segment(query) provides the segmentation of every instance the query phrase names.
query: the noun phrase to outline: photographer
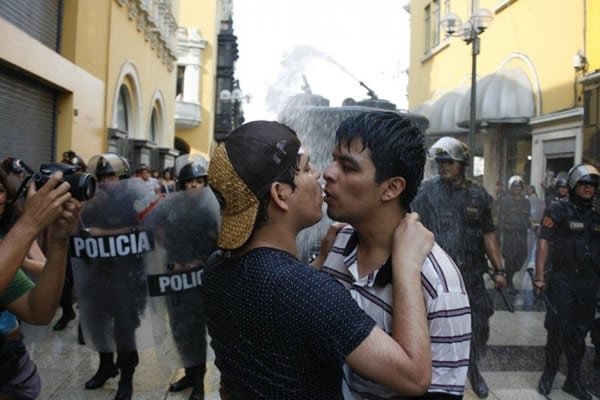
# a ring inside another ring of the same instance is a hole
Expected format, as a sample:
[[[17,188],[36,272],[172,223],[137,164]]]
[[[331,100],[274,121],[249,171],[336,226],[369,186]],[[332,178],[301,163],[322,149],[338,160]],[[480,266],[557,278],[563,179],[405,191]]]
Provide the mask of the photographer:
[[[37,190],[34,184],[29,185],[24,207],[20,215],[15,215],[15,209],[9,207],[7,192],[8,186],[6,174],[0,173],[0,213],[2,217],[0,252],[0,311],[8,311],[20,319],[32,324],[48,324],[54,316],[62,289],[70,233],[74,230],[78,222],[81,203],[71,197],[69,191],[70,185],[62,180],[62,173],[58,172],[52,175],[42,187]],[[12,371],[10,379],[3,372],[3,378],[8,381],[0,388],[0,396],[6,395],[22,399],[34,399],[39,394],[40,384],[35,366],[28,355],[15,318],[13,324],[5,324],[6,331],[2,332],[5,344],[12,345],[13,356],[18,358],[18,371]],[[48,226],[49,230],[48,256],[35,284],[20,269],[24,262],[37,235]]]

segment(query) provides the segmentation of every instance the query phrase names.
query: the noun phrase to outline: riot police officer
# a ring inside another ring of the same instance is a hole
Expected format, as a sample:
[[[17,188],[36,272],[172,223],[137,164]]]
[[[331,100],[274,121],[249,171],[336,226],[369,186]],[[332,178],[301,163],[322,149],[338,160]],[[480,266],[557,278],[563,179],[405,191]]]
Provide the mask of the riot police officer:
[[[475,394],[481,398],[487,397],[489,391],[486,383],[479,371],[478,362],[480,354],[484,351],[489,335],[489,319],[494,311],[493,301],[485,287],[483,274],[488,271],[487,255],[494,269],[493,277],[496,287],[506,287],[506,276],[492,218],[492,198],[480,185],[466,178],[465,171],[469,163],[470,156],[468,146],[453,137],[442,137],[430,148],[430,155],[438,164],[438,175],[424,181],[412,205],[415,211],[419,213],[422,223],[434,233],[436,240],[455,262],[460,269],[468,293],[472,315],[472,340],[468,376]]]
[[[136,334],[146,303],[145,271],[142,255],[148,248],[148,237],[137,228],[137,212],[133,206],[148,193],[140,180],[130,178],[130,164],[124,157],[112,152],[93,156],[88,164],[98,179],[98,189],[94,198],[85,205],[81,218],[83,228],[81,234],[72,238],[71,251],[75,286],[81,311],[80,316],[81,325],[87,344],[99,353],[100,365],[94,376],[85,383],[85,389],[96,389],[102,387],[107,380],[120,374],[119,382],[115,400],[131,399],[133,388],[133,375],[139,361],[137,349]],[[116,350],[117,354],[116,363],[113,356]]]
[[[178,185],[178,190],[187,190],[206,187],[207,185],[207,171],[205,167],[199,162],[194,161],[188,163],[183,166],[179,172],[177,179]]]
[[[178,392],[193,387],[189,400],[199,400],[204,398],[204,377],[206,370],[206,325],[201,288],[204,263],[217,248],[217,240],[220,217],[220,207],[212,190],[205,187],[207,182],[207,172],[202,164],[192,161],[182,167],[178,175],[178,191],[166,194],[142,219],[143,226],[155,232],[157,254],[147,264],[148,281],[151,309],[156,311],[158,318],[153,318],[153,326],[156,345],[155,351],[161,363],[172,368],[185,367],[185,375],[169,386],[169,391]],[[166,332],[171,332],[173,340],[164,340]]]
[[[514,175],[508,179],[508,186],[509,192],[497,201],[498,226],[501,236],[501,241],[502,255],[505,261],[506,277],[508,286],[514,293],[513,276],[519,270],[528,256],[527,241],[527,231],[531,224],[530,213],[530,202],[524,195],[525,182],[522,177],[518,175]]]
[[[555,186],[556,194],[555,192],[555,196],[552,201],[568,201],[569,189],[566,178],[562,176],[559,176],[556,181]]]
[[[545,320],[545,327],[547,331],[544,371],[538,383],[538,391],[545,396],[549,393],[558,368],[560,355],[564,349],[567,358],[568,374],[562,390],[580,399],[593,399],[582,383],[580,377],[581,364],[585,349],[585,337],[593,322],[600,263],[600,214],[591,206],[600,178],[600,174],[594,166],[579,163],[568,172],[569,201],[553,201],[549,208],[545,210],[537,245],[535,277],[533,284],[536,295],[545,290],[549,305]],[[544,268],[548,257],[549,242],[554,244],[551,256],[552,271],[545,276]]]
[[[185,375],[180,379],[169,386],[169,391],[174,392],[181,391],[189,387],[193,388],[189,400],[199,400],[204,398],[204,390],[203,383],[206,370],[206,325],[202,299],[200,291],[191,292],[183,293],[173,296],[170,300],[169,306],[170,320],[176,344],[181,354],[186,354],[187,359],[194,359],[194,365],[185,365]],[[207,190],[207,170],[199,162],[190,162],[182,167],[177,177],[178,191],[198,191]],[[178,255],[173,254],[170,259],[177,258],[183,263],[205,258],[198,254],[186,257],[180,251]],[[191,240],[187,243],[189,252],[195,253],[193,249],[201,244],[195,242],[194,237],[187,232],[186,236]],[[183,201],[195,199],[193,194],[182,198]],[[182,326],[181,320],[187,316],[187,326]],[[212,250],[216,250],[216,240],[213,241]],[[188,209],[195,209],[194,204],[188,204]],[[184,239],[180,236],[174,240],[182,241]],[[167,250],[173,252],[175,248],[168,246],[172,248]],[[177,224],[186,224],[183,220]],[[195,210],[200,213],[205,211]],[[187,223],[193,223],[189,219]],[[194,203],[198,203],[197,199]]]

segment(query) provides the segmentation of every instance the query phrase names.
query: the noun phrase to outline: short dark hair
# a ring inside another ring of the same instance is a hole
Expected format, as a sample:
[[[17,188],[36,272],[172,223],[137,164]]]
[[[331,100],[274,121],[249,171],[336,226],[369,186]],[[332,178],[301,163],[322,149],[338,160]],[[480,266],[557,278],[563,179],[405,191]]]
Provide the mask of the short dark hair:
[[[375,167],[375,183],[380,183],[391,177],[400,176],[406,180],[406,188],[400,197],[400,204],[403,208],[408,209],[417,192],[422,181],[427,152],[424,143],[424,137],[422,131],[410,119],[395,112],[381,111],[373,111],[359,114],[348,118],[343,121],[337,130],[335,143],[338,148],[342,146],[350,146],[354,140],[361,139],[363,148],[370,149],[371,159]]]

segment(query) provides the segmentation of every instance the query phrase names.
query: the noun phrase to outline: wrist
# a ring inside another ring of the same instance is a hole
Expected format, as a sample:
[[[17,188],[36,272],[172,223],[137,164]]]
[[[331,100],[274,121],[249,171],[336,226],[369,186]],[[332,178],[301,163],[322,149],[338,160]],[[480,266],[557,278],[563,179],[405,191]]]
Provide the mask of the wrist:
[[[25,240],[29,241],[35,239],[42,229],[36,225],[33,221],[31,222],[25,218],[19,218],[8,232],[13,232],[17,236]]]
[[[506,271],[503,267],[502,269],[495,269],[494,271],[494,275],[499,276],[506,276]]]

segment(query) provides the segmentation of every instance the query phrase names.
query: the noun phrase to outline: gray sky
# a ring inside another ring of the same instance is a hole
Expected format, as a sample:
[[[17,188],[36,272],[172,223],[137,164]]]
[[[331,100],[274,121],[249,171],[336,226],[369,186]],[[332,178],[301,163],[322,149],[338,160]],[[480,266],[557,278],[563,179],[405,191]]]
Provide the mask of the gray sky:
[[[301,92],[303,73],[306,77],[313,92],[329,99],[332,106],[339,106],[344,98],[349,97],[359,100],[367,98],[367,91],[357,83],[362,81],[381,97],[396,103],[399,108],[407,108],[406,91],[407,77],[404,71],[408,68],[409,46],[409,34],[408,15],[402,6],[407,1],[393,0],[235,0],[234,5],[234,32],[238,36],[239,56],[236,66],[236,76],[240,81],[243,92],[250,96],[250,101],[244,105],[246,121],[258,119],[275,119],[277,107],[289,96]]]

